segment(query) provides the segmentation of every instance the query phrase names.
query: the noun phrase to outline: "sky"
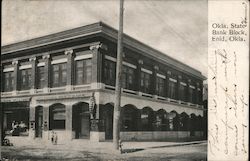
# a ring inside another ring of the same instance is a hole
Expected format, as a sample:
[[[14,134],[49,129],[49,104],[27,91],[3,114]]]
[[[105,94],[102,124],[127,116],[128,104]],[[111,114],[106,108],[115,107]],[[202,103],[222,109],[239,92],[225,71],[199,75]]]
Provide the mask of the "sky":
[[[186,64],[202,72],[203,76],[207,76],[207,1],[205,0],[125,0],[124,5],[124,33]],[[32,0],[3,0],[2,5],[2,46],[9,44],[58,32],[101,21],[102,21],[118,30],[119,0]]]

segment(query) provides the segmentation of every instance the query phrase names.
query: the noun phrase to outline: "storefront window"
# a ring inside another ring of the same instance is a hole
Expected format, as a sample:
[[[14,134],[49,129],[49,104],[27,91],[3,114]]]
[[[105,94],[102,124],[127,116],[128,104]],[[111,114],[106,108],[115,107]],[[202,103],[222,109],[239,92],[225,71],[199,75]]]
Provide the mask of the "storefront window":
[[[86,59],[82,60],[76,61],[76,76],[75,74],[76,80],[75,80],[76,85],[87,84],[91,83],[92,70],[92,66],[91,59]]]

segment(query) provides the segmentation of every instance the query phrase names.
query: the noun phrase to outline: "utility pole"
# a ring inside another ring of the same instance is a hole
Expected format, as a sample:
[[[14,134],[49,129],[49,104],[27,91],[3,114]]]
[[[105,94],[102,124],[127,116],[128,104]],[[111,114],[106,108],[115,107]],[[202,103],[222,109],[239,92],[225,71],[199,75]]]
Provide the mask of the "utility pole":
[[[117,57],[116,72],[116,76],[115,95],[115,102],[114,106],[113,131],[113,138],[114,148],[119,151],[120,130],[120,112],[121,106],[120,108],[121,96],[121,87],[122,67],[123,51],[123,47],[122,43],[123,39],[123,8],[124,0],[120,0],[120,5],[119,24],[118,36],[117,49]]]

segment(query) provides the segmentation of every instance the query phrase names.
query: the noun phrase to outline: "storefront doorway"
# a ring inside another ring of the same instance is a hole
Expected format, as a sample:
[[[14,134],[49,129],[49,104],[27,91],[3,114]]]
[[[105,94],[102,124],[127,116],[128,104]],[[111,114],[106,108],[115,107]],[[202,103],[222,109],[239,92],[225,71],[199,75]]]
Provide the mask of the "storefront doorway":
[[[36,106],[35,113],[35,136],[39,138],[42,138],[42,132],[43,116],[43,108],[42,106],[38,106],[37,108]]]
[[[75,132],[75,138],[78,139],[89,139],[90,135],[90,118],[89,107],[88,103],[85,103],[81,102],[73,106],[72,119],[72,124],[73,129]]]

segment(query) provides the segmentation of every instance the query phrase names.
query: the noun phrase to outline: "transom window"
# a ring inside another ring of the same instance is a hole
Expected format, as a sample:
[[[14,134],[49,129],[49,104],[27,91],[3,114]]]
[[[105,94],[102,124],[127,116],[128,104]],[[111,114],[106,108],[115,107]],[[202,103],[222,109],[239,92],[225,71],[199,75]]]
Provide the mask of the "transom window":
[[[13,90],[14,82],[14,72],[4,72],[4,76],[3,74],[4,78],[4,85],[3,89],[5,92],[12,91]]]
[[[124,65],[123,67],[122,78],[122,87],[126,89],[134,90],[135,76],[135,69]]]
[[[67,67],[66,63],[61,63],[59,64],[54,64],[52,67],[52,87],[58,87],[65,86],[67,81]]]
[[[76,85],[87,84],[91,83],[92,70],[91,66],[92,67],[91,59],[84,59],[82,60],[76,61],[76,69],[75,67],[76,71],[75,82]]]
[[[31,68],[27,69],[20,70],[20,90],[27,90],[31,88],[31,72],[32,72]]]

